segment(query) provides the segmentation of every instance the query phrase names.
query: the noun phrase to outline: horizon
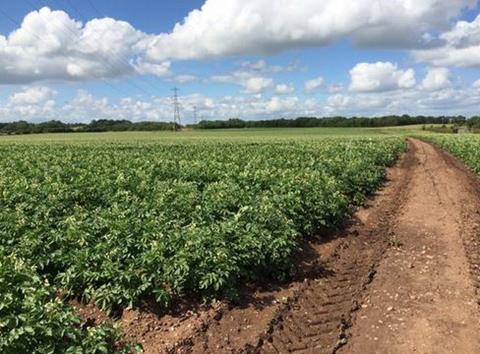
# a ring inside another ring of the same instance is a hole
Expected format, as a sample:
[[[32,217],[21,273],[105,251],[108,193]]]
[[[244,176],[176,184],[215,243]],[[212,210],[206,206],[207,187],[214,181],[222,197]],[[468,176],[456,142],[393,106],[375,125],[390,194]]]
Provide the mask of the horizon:
[[[182,124],[192,124],[196,106],[199,120],[239,118],[243,120],[292,119],[303,116],[323,117],[344,116],[376,117],[389,115],[434,116],[475,116],[480,102],[480,19],[478,1],[454,0],[447,3],[436,0],[424,0],[413,3],[407,0],[362,2],[348,0],[319,2],[310,0],[297,1],[296,6],[285,0],[273,4],[265,0],[229,0],[185,1],[181,3],[155,3],[145,0],[122,4],[110,0],[86,1],[27,0],[0,4],[0,122],[26,121],[31,122],[57,120],[67,123],[87,123],[89,118],[158,122],[173,121],[172,87],[180,88]]]

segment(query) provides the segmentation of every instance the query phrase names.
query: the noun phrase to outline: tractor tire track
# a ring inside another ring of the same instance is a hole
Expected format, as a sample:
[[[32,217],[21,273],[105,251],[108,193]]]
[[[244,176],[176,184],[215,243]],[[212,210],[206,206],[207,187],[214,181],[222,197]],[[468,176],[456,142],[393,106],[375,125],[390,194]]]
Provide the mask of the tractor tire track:
[[[329,241],[321,243],[310,243],[310,257],[315,259],[304,271],[303,280],[284,289],[279,289],[272,292],[256,294],[252,303],[225,311],[219,319],[210,321],[201,332],[190,338],[187,345],[176,347],[174,352],[183,353],[332,353],[347,343],[347,331],[351,324],[352,313],[358,310],[360,297],[373,278],[378,264],[386,250],[394,241],[390,236],[394,226],[391,222],[405,199],[408,189],[412,169],[416,162],[411,148],[399,161],[396,166],[388,170],[386,184],[367,204],[353,215],[348,226]],[[259,300],[270,297],[277,298],[287,297],[287,302],[272,307]]]
[[[407,198],[397,217],[394,236],[401,242],[401,247],[390,248],[378,267],[377,275],[362,299],[363,308],[356,314],[349,334],[351,338],[347,346],[339,351],[346,353],[476,353],[480,352],[480,341],[477,334],[480,328],[478,301],[479,270],[479,203],[480,199],[478,179],[453,157],[432,145],[412,138],[410,143],[414,150],[418,163],[414,170]]]
[[[408,189],[412,168],[415,163],[414,151],[410,149],[390,178],[390,182],[376,199],[376,205],[368,209],[366,217],[357,212],[356,224],[346,230],[346,237],[333,256],[324,265],[330,276],[309,281],[299,294],[296,303],[276,321],[270,330],[270,334],[258,344],[255,352],[268,354],[287,353],[334,353],[348,342],[348,330],[352,323],[352,314],[359,309],[359,302],[364,291],[374,278],[377,266],[386,250],[394,241],[389,237],[392,233],[394,219],[398,209],[403,205]]]

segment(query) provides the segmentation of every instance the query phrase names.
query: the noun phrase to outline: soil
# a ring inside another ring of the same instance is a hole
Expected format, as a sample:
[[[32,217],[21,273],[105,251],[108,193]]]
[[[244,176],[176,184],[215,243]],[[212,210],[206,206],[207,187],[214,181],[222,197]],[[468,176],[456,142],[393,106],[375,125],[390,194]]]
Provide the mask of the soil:
[[[128,339],[141,343],[146,353],[441,353],[480,353],[480,310],[478,306],[480,283],[480,184],[477,177],[451,156],[435,146],[410,138],[408,152],[403,155],[395,167],[388,169],[386,183],[363,207],[356,211],[344,228],[328,238],[306,243],[299,264],[299,273],[290,284],[251,285],[243,289],[240,304],[217,303],[211,306],[189,304],[169,313],[161,313],[152,305],[136,310],[126,310],[119,321]],[[78,305],[79,311],[98,319],[103,317],[95,308]]]
[[[362,309],[356,314],[349,343],[342,352],[347,353],[480,353],[480,320],[476,292],[476,280],[472,275],[478,274],[477,269],[478,250],[472,242],[478,237],[479,207],[478,184],[475,178],[450,156],[430,145],[417,140],[412,140],[411,149],[417,160],[407,197],[395,221],[394,232],[402,247],[390,248],[377,269],[377,275],[362,300]]]

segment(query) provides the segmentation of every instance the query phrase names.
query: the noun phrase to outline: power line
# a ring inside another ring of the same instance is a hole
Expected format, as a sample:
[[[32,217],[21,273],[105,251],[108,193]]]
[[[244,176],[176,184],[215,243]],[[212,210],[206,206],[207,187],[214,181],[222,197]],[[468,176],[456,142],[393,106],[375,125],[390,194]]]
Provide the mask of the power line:
[[[140,76],[138,78],[151,87],[155,90],[163,90],[163,89],[157,86],[146,77]],[[94,4],[91,0],[88,0],[89,5],[93,9],[93,13],[97,16],[102,17],[108,17],[100,11]],[[76,7],[73,4],[70,0],[62,0],[69,4],[72,9],[81,17],[83,16],[83,17],[87,18],[87,16]],[[118,53],[119,59],[125,64],[129,66],[133,66],[132,65],[130,61],[130,58],[125,55]]]
[[[11,16],[6,12],[0,8],[0,14],[1,14],[11,22],[19,28],[21,28],[22,23]],[[124,91],[113,85],[103,79],[102,78],[102,82],[114,90],[122,94],[129,95],[128,92]],[[36,38],[41,42],[45,41],[44,40],[44,39],[39,36],[35,33],[30,31],[29,30],[24,28],[25,31]]]
[[[0,8],[0,13],[11,22],[15,25],[20,28],[21,26],[21,22],[18,21],[12,17],[6,12]],[[34,36],[41,41],[43,41],[43,39],[41,37],[34,33],[27,30],[27,32]]]
[[[101,11],[98,10],[98,9],[91,0],[87,0],[87,1],[92,9],[100,16],[103,16],[101,12]]]
[[[113,65],[108,58],[101,58],[95,51],[96,49],[91,47],[86,41],[82,44],[85,45],[88,49],[92,50],[95,54],[90,54],[96,56],[99,61],[103,61],[112,71],[112,73],[119,72],[118,68]],[[83,38],[77,36],[77,34],[73,31],[62,21],[55,21],[58,23],[71,34],[70,38],[73,44],[75,44]],[[149,92],[142,87],[137,84],[132,80],[126,79],[126,83],[140,91],[144,94],[150,96],[154,96]],[[24,0],[34,7],[35,7],[31,0]],[[43,7],[42,1],[40,0],[36,0],[39,5]],[[61,30],[63,30],[60,27],[54,26]],[[131,63],[126,64],[131,67]],[[68,34],[65,30],[64,33]],[[110,57],[114,57],[113,55]]]

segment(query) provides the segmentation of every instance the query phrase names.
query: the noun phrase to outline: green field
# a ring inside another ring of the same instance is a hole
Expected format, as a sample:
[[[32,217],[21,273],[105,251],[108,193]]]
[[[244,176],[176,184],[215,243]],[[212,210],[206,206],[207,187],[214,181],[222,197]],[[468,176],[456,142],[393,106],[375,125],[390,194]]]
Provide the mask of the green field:
[[[410,126],[378,128],[282,128],[210,130],[187,130],[179,132],[119,132],[91,133],[45,134],[0,136],[0,144],[24,143],[28,144],[49,143],[90,143],[94,142],[105,143],[109,142],[122,143],[186,143],[234,141],[242,142],[249,141],[258,142],[256,141],[294,140],[308,141],[327,136],[363,136],[406,135],[421,131],[421,126]]]
[[[0,353],[35,352],[112,352],[121,350],[113,345],[119,332],[110,326],[84,328],[69,304],[69,299],[79,298],[112,313],[123,308],[138,306],[145,298],[154,298],[160,306],[168,307],[173,300],[194,294],[198,296],[235,298],[239,285],[262,279],[288,279],[295,271],[292,260],[303,238],[322,237],[327,230],[339,227],[351,210],[382,184],[386,167],[392,165],[406,147],[404,135],[420,133],[418,126],[387,129],[272,129],[197,132],[61,134],[0,137],[0,325]]]
[[[459,135],[444,135],[441,134],[437,135],[422,136],[423,139],[434,143],[457,157],[476,173],[480,174],[480,136],[471,134]]]

